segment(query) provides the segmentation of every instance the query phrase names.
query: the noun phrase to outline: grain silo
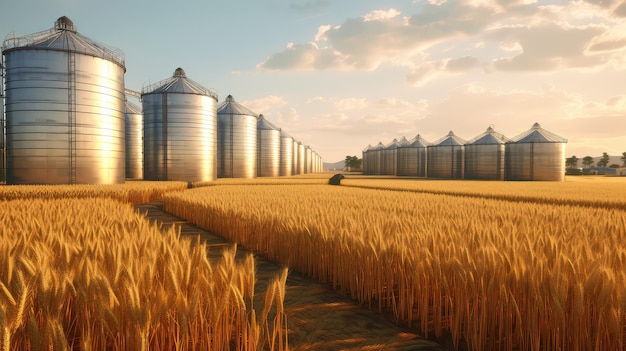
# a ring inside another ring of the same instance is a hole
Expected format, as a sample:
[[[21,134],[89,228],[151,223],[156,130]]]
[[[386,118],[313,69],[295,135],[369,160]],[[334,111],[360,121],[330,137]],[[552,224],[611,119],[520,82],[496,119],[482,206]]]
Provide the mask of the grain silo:
[[[371,167],[370,165],[371,175],[378,175],[382,174],[383,160],[383,151],[386,146],[380,142],[370,150],[371,156],[370,154]]]
[[[464,146],[467,142],[450,131],[449,134],[435,142],[427,147],[427,176],[434,178],[457,179],[463,179],[464,165]]]
[[[265,119],[262,114],[258,116],[257,125],[257,177],[277,177],[280,173],[280,159],[281,133],[280,129]]]
[[[305,145],[300,142],[298,142],[298,161],[297,165],[298,167],[296,175],[297,174],[305,174],[306,151],[305,146]]]
[[[406,145],[402,145],[397,149],[398,163],[397,170],[397,175],[402,176],[427,177],[427,147],[432,144],[423,138],[418,134],[415,138],[411,139]]]
[[[255,178],[257,173],[257,114],[235,101],[231,94],[218,107],[218,178]]]
[[[362,170],[364,175],[372,174],[371,173],[370,168],[371,160],[370,162],[371,152],[372,147],[369,143],[367,147],[363,149],[362,154]]]
[[[299,145],[300,143],[296,140],[294,138],[293,145],[293,153],[292,158],[293,156],[292,163],[292,175],[296,175],[299,174]]]
[[[503,134],[496,132],[491,125],[485,132],[472,139],[465,145],[464,150],[465,163],[464,164],[464,179],[470,179],[495,180],[504,180],[505,143],[509,140]]]
[[[564,181],[565,169],[565,148],[567,140],[542,128],[538,123],[535,123],[531,129],[515,137],[510,141],[505,144],[505,180],[544,181]]]
[[[124,83],[125,64],[123,55],[120,51],[111,49],[78,33],[72,21],[66,17],[60,17],[52,29],[20,37],[7,38],[2,44],[2,53],[4,60],[6,95],[6,152],[7,184],[106,184],[125,183],[125,145],[124,116],[125,106]]]
[[[309,147],[311,146],[306,145],[305,148],[305,161],[304,172],[305,174],[312,173],[312,149]]]
[[[183,69],[178,68],[171,77],[143,88],[141,96],[143,109],[144,123],[144,180],[155,180],[184,181],[190,182],[215,180],[217,173],[216,163],[217,139],[217,119],[216,115],[217,95],[213,90],[205,88],[187,77]]]
[[[293,137],[281,129],[280,132],[280,155],[279,176],[291,176],[293,171],[293,163],[294,141]]]
[[[126,168],[125,178],[129,179],[143,179],[143,115],[140,107],[128,101],[126,102],[125,117],[125,124]]]
[[[392,142],[385,146],[382,151],[382,163],[381,170],[379,174],[384,175],[396,175],[397,169],[397,149],[402,145],[398,140],[394,138]]]

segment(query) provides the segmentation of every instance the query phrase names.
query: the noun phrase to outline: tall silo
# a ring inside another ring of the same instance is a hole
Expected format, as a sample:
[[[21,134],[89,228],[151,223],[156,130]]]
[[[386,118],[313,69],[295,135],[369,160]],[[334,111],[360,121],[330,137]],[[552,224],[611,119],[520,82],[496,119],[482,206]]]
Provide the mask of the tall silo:
[[[216,109],[218,97],[214,90],[205,88],[187,77],[183,69],[178,67],[171,77],[143,88],[141,95],[144,119],[144,180],[162,180],[194,182],[199,181],[210,181],[216,179],[217,123]]]
[[[279,176],[291,176],[293,171],[293,163],[294,141],[293,137],[281,129],[280,132],[280,157]]]
[[[20,37],[7,38],[3,43],[2,52],[4,59],[6,95],[6,152],[7,184],[108,184],[125,183],[125,137],[124,116],[125,106],[124,83],[125,64],[123,54],[118,50],[111,49],[78,33],[72,21],[66,17],[59,17],[52,29]]]
[[[298,160],[297,167],[298,165],[297,174],[305,174],[306,151],[305,146],[305,145],[300,142],[298,142]]]
[[[512,180],[545,181],[564,181],[565,169],[565,147],[568,140],[544,129],[536,122],[531,129],[517,136],[505,144],[505,180]]]
[[[235,101],[231,94],[218,107],[218,178],[255,178],[257,173],[257,114]]]
[[[4,99],[4,63],[2,55],[0,51],[0,181],[4,181],[6,176],[5,169],[5,128]]]
[[[277,177],[280,173],[280,157],[281,135],[280,129],[265,119],[262,114],[258,116],[257,125],[257,177]]]
[[[384,175],[396,175],[397,169],[397,149],[401,144],[398,140],[394,138],[392,142],[385,146],[382,151],[382,165],[381,170],[379,174]]]
[[[305,174],[312,173],[312,151],[311,147],[307,145],[306,147],[305,145],[305,161],[304,172]]]
[[[397,149],[398,161],[398,168],[397,175],[402,176],[427,177],[427,147],[432,144],[423,138],[419,133],[416,137],[408,141],[407,145],[402,145]]]
[[[464,164],[464,179],[470,179],[497,180],[504,180],[505,143],[509,140],[503,134],[496,132],[491,125],[485,132],[472,139],[465,145],[464,150],[465,163]]]
[[[125,177],[128,179],[143,179],[143,115],[140,107],[128,101],[126,102],[125,117],[125,126],[126,166],[126,173]]]
[[[464,175],[464,146],[467,142],[450,131],[448,135],[435,142],[427,147],[427,176],[434,178],[457,179],[463,179]]]

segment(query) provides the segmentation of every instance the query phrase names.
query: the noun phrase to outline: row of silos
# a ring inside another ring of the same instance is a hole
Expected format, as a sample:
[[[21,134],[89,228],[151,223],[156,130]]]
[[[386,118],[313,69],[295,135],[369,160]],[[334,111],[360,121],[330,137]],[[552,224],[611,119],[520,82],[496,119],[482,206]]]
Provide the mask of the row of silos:
[[[126,100],[124,83],[125,65],[123,54],[79,34],[70,18],[60,17],[50,30],[4,40],[2,47],[2,77],[6,79],[6,110],[0,121],[0,156],[6,152],[6,158],[1,156],[0,169],[6,169],[7,184],[104,184],[123,183],[126,179],[207,181],[222,177],[237,177],[248,178],[309,173],[313,171],[314,153],[310,149],[294,155],[296,142],[293,138],[228,97],[225,102],[217,106],[217,94],[186,77],[185,72],[179,68],[172,77],[145,87],[141,93],[142,109]],[[302,167],[296,170],[296,155]]]
[[[386,146],[381,143],[374,147],[370,146],[363,150],[364,174],[410,176],[449,179],[519,180],[533,180],[560,181],[564,180],[565,167],[564,163],[566,139],[544,129],[536,122],[531,129],[510,140],[490,126],[486,131],[469,141],[460,138],[451,131],[445,136],[431,144],[419,135],[409,141],[396,139]]]

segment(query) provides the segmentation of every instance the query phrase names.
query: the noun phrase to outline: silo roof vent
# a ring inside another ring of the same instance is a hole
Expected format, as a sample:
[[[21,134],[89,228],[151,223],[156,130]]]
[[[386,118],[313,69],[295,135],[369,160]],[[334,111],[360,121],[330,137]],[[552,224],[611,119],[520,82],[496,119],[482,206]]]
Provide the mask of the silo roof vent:
[[[176,69],[173,75],[173,77],[177,77],[186,78],[186,74],[184,70],[180,67]]]
[[[72,20],[65,16],[62,16],[55,21],[54,28],[57,30],[65,30],[70,31],[75,33],[78,31],[77,30]]]

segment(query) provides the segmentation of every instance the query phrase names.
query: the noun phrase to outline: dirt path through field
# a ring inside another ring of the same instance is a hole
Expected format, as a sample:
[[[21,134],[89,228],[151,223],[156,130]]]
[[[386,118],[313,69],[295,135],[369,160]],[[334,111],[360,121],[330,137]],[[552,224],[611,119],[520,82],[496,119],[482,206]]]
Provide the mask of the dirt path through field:
[[[418,336],[396,325],[377,312],[369,310],[342,296],[325,286],[291,271],[288,277],[286,295],[284,303],[289,327],[289,347],[291,351],[310,350],[322,351],[349,350],[445,350],[441,346],[431,341],[422,339]],[[148,218],[166,227],[178,224],[181,228],[181,235],[199,237],[209,246],[209,256],[219,257],[222,248],[232,245],[223,238],[200,229],[182,219],[163,212],[162,202],[153,202],[136,206],[140,212],[146,214]],[[257,283],[254,291],[261,292],[265,291],[267,283],[280,270],[280,266],[255,255],[257,267]],[[246,252],[244,248],[238,247],[238,255],[242,255]]]

